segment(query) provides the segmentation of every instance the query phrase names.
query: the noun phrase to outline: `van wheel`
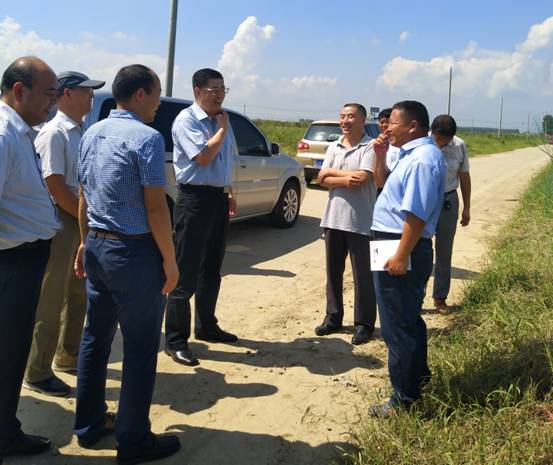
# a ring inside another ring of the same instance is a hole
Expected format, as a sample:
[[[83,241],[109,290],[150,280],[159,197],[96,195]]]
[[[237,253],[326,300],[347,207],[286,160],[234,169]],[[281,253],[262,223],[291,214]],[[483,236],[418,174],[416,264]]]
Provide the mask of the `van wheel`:
[[[296,182],[289,180],[285,184],[277,202],[271,214],[271,220],[274,226],[281,228],[288,228],[294,225],[299,215],[300,205],[300,192]]]

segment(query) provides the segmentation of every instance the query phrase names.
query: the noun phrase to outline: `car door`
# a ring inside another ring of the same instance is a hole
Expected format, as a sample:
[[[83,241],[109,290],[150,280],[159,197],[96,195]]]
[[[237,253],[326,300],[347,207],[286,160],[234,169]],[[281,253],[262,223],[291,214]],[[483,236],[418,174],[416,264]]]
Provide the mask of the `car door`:
[[[265,138],[259,130],[246,118],[236,113],[229,112],[230,121],[236,142],[238,155],[235,185],[237,201],[237,216],[247,216],[264,212],[269,212],[272,208],[278,195],[278,184],[280,176],[280,169],[278,158],[272,156]]]

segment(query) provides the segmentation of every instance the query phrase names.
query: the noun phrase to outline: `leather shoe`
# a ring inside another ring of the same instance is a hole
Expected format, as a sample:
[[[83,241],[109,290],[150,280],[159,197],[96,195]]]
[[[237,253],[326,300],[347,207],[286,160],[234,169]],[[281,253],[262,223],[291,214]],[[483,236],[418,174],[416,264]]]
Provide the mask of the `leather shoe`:
[[[165,353],[171,357],[173,361],[180,364],[188,366],[195,366],[199,365],[199,362],[190,349],[188,348],[173,350],[166,348]]]
[[[87,432],[77,437],[78,443],[81,447],[86,448],[91,448],[102,438],[113,433],[115,430],[117,415],[112,412],[106,412],[104,422],[101,426],[93,430]]]
[[[55,375],[50,378],[41,381],[35,382],[30,382],[24,381],[23,386],[28,389],[37,392],[47,395],[56,396],[65,396],[69,394],[71,390],[70,386]]]
[[[329,335],[333,333],[339,332],[342,328],[341,325],[337,326],[327,322],[324,322],[324,323],[320,325],[315,328],[315,334],[318,336],[324,336]]]
[[[213,329],[209,330],[203,330],[195,331],[195,338],[199,340],[207,341],[212,342],[221,342],[226,343],[235,342],[238,340],[237,336],[231,333],[222,330],[217,324]]]
[[[154,435],[152,432],[151,439],[147,443],[141,446],[133,447],[125,449],[118,447],[117,454],[117,463],[124,465],[134,465],[150,461],[161,459],[172,455],[180,449],[180,442],[177,436],[171,435]]]
[[[396,407],[389,401],[383,402],[385,403],[372,405],[368,409],[368,413],[371,417],[383,419],[389,419],[397,414]]]
[[[0,464],[2,457],[13,455],[33,455],[42,453],[48,451],[51,446],[51,441],[44,437],[21,433],[10,445],[0,450]]]
[[[354,330],[351,342],[354,345],[358,345],[366,343],[369,341],[373,332],[368,326],[364,325],[355,325]]]

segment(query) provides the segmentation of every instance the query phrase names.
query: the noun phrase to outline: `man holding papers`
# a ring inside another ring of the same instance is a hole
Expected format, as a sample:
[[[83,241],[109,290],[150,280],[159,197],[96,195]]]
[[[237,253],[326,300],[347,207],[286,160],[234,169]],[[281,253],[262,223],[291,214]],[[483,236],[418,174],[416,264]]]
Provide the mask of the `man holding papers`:
[[[374,173],[377,183],[384,183],[384,188],[375,205],[372,228],[376,240],[399,240],[397,249],[385,262],[383,271],[374,271],[373,275],[380,316],[381,331],[388,348],[388,368],[393,391],[390,399],[383,404],[369,407],[369,415],[386,418],[394,414],[398,408],[408,407],[421,397],[421,386],[431,378],[427,362],[427,341],[426,326],[420,314],[424,297],[426,285],[432,271],[433,257],[431,238],[434,234],[444,197],[446,166],[441,152],[428,135],[429,117],[424,105],[415,101],[402,101],[394,105],[387,130],[373,142],[376,159]],[[399,148],[399,160],[391,172],[386,165],[386,153],[390,144]],[[411,269],[407,270],[410,259]]]

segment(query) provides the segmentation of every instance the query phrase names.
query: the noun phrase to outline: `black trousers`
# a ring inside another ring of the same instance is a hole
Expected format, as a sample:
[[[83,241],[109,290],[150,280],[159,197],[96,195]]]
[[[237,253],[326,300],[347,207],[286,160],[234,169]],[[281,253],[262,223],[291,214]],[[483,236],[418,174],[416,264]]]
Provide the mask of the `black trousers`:
[[[31,345],[36,311],[42,282],[50,251],[50,241],[40,240],[32,244],[27,244],[12,249],[0,250],[0,373],[2,378],[0,384],[0,450],[6,447],[21,434],[21,424],[16,416],[23,378]]]
[[[174,350],[186,349],[191,329],[191,314],[190,300],[193,294],[195,298],[195,330],[212,330],[217,324],[215,310],[221,282],[221,268],[225,252],[225,248],[229,225],[228,194],[223,193],[223,189],[206,186],[181,185],[174,209],[174,238],[177,262],[180,274],[176,288],[169,295],[166,308],[165,331],[167,348]]]
[[[327,302],[325,322],[341,327],[344,315],[343,296],[343,276],[346,258],[349,252],[351,262],[354,284],[354,325],[367,325],[372,331],[375,325],[376,315],[376,300],[373,280],[370,268],[370,253],[369,236],[346,231],[326,228],[324,233],[325,239],[327,284],[326,288]]]

